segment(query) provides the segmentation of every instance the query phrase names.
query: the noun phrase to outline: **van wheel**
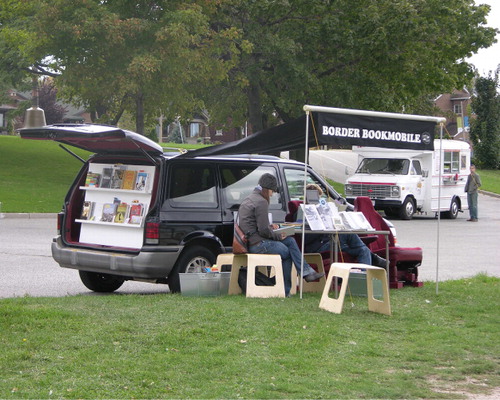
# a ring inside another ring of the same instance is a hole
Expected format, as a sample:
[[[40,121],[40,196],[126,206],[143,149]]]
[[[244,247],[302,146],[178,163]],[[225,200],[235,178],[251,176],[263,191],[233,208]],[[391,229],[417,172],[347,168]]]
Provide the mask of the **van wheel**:
[[[399,213],[400,218],[403,220],[411,220],[415,212],[415,206],[413,200],[409,197],[407,197],[400,208]]]
[[[210,267],[215,263],[216,255],[206,247],[195,245],[187,248],[179,258],[174,268],[168,278],[168,282],[169,288],[172,293],[181,293],[179,273],[198,273],[203,272],[203,267]]]
[[[458,198],[454,198],[451,203],[449,211],[445,212],[444,215],[446,218],[451,219],[456,219],[458,215],[459,211],[459,203],[457,199]]]
[[[125,280],[119,277],[114,275],[97,273],[85,271],[79,271],[80,278],[84,285],[89,289],[96,292],[103,292],[108,293],[113,292],[122,286]]]

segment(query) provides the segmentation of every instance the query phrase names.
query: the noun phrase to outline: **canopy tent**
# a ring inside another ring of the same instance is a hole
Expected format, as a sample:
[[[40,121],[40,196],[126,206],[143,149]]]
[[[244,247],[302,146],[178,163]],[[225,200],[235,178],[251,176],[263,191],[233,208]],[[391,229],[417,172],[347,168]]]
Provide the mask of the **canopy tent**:
[[[183,158],[192,158],[198,156],[205,156],[231,154],[272,154],[282,151],[295,150],[305,148],[305,177],[307,176],[308,148],[323,145],[335,145],[350,146],[355,145],[401,149],[434,150],[434,133],[436,124],[441,123],[440,137],[442,140],[442,125],[447,119],[440,117],[426,116],[326,107],[305,105],[304,110],[306,114],[290,122],[274,127],[260,131],[246,138],[233,142],[200,149],[188,152],[179,156]],[[438,214],[437,253],[436,282],[438,282],[439,250],[439,212]],[[305,222],[301,233],[304,237]],[[302,298],[302,281],[300,293]],[[304,179],[304,194],[306,184]]]
[[[305,163],[307,167],[308,159],[309,120],[314,118],[314,112],[318,117],[321,131],[324,137],[331,134],[343,143],[355,145],[407,149],[433,150],[435,124],[440,123],[440,138],[442,142],[443,126],[446,119],[442,117],[424,116],[405,114],[389,113],[361,110],[335,108],[305,105],[303,109],[306,113],[305,134],[305,142],[306,156]],[[440,212],[438,212],[437,235],[436,280],[436,293],[438,293],[440,219]],[[304,252],[305,220],[302,229],[302,252]],[[441,186],[439,186],[438,210],[440,210]],[[441,142],[440,149],[440,160],[443,160],[443,147]],[[439,181],[441,181],[441,174],[442,168],[439,168]],[[302,299],[302,280],[299,293]],[[301,265],[301,276],[303,269],[303,265]],[[304,180],[304,194],[306,183]],[[345,131],[347,127],[347,137]],[[352,132],[351,137],[348,132]],[[360,135],[355,135],[356,131]],[[351,120],[353,116],[355,121]]]

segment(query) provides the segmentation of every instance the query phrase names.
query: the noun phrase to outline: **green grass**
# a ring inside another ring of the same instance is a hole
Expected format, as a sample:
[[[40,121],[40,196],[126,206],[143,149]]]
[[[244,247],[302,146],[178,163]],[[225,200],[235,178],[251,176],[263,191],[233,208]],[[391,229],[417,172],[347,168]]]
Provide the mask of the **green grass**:
[[[482,184],[481,189],[494,193],[500,194],[500,170],[479,170],[477,171],[480,176]]]
[[[18,137],[8,136],[0,136],[0,201],[2,205],[1,212],[21,213],[30,212],[34,213],[59,212],[69,187],[81,166],[80,162],[61,149],[57,143],[34,140],[25,140]],[[482,180],[484,190],[500,194],[500,171],[496,170],[478,170]],[[163,148],[175,148],[194,149],[204,147],[206,145],[196,145],[164,143]],[[343,184],[329,181],[340,194],[344,193]],[[87,159],[90,153],[69,147],[83,158]]]
[[[485,393],[500,385],[500,342],[497,335],[500,322],[500,279],[480,275],[474,278],[440,283],[440,294],[436,297],[434,284],[428,283],[422,288],[407,288],[391,291],[392,317],[368,312],[366,298],[346,298],[342,314],[337,315],[318,309],[320,294],[304,294],[302,301],[298,296],[288,299],[247,299],[242,296],[225,296],[213,298],[185,297],[167,294],[141,295],[76,296],[57,298],[16,298],[0,300],[0,366],[0,399],[55,398],[79,399],[94,398],[247,398],[251,399],[310,398],[374,399],[463,398],[461,393]]]

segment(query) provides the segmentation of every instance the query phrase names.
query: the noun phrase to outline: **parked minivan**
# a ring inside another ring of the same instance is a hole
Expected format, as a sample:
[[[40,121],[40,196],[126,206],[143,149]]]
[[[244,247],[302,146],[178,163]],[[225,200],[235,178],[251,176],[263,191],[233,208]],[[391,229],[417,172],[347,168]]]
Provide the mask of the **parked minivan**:
[[[34,128],[20,129],[20,136],[26,139],[52,140],[95,153],[87,160],[81,160],[83,164],[68,192],[58,217],[58,232],[52,243],[52,256],[61,267],[79,270],[81,280],[88,289],[98,292],[111,292],[117,290],[127,279],[168,284],[171,292],[180,292],[179,272],[201,272],[204,267],[213,265],[218,254],[232,251],[234,213],[244,198],[251,193],[263,173],[270,173],[277,177],[280,192],[272,196],[269,208],[275,222],[284,222],[289,200],[303,200],[305,164],[272,156],[244,155],[202,157],[191,158],[179,153],[165,153],[160,145],[139,134],[114,127],[89,124],[60,124]],[[345,204],[345,200],[312,169],[307,166],[307,183],[317,183],[331,197]]]

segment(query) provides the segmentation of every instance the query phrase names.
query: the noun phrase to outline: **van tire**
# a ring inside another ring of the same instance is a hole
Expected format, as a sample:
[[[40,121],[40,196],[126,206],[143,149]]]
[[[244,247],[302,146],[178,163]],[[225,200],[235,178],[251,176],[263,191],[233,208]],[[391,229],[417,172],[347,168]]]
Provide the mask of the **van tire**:
[[[125,280],[124,279],[114,275],[99,273],[84,271],[79,271],[80,278],[84,285],[89,289],[95,292],[108,293],[113,292],[122,286]]]
[[[399,210],[399,213],[400,219],[405,220],[411,220],[415,212],[415,204],[412,198],[408,197],[407,197],[403,203]]]
[[[175,266],[168,278],[168,284],[171,293],[177,293],[181,292],[179,273],[190,273],[203,272],[203,267],[211,267],[216,262],[216,256],[208,247],[197,245],[186,247],[177,261]]]
[[[457,198],[456,197],[452,200],[449,211],[443,213],[446,218],[451,219],[456,219],[458,215],[460,208],[459,202]]]

